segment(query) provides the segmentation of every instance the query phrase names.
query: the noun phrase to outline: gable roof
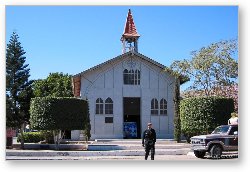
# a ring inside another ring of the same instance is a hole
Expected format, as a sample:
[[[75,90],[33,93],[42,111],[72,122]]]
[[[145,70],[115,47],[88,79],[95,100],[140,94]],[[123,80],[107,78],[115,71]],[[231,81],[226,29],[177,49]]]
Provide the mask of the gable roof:
[[[95,66],[75,75],[73,75],[72,80],[72,85],[73,93],[75,97],[80,97],[81,81],[81,75],[83,75],[88,72],[90,72],[97,69],[102,67],[105,65],[113,62],[120,59],[125,58],[128,56],[132,55],[132,56],[134,55],[156,66],[167,72],[169,72],[170,75],[175,76],[174,74],[175,73],[165,69],[167,69],[167,67],[155,61],[150,58],[143,55],[137,52],[133,51],[129,51],[129,52],[123,54],[116,57],[105,62]],[[185,76],[181,75],[178,77],[180,80],[180,84],[182,84],[190,80]]]
[[[86,73],[94,70],[100,68],[105,65],[113,62],[119,59],[121,59],[130,55],[135,55],[150,63],[155,65],[160,68],[164,70],[167,67],[155,61],[148,57],[144,56],[144,55],[134,51],[130,51],[128,52],[123,54],[109,60],[93,67],[81,72],[82,73],[79,73],[73,76],[73,77],[77,77],[82,75]]]

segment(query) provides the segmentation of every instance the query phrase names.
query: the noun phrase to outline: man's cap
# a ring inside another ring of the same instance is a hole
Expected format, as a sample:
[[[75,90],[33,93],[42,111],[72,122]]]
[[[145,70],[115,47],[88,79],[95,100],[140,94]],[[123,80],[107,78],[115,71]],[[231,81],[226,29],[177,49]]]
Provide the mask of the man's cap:
[[[153,124],[151,123],[146,124],[149,126]]]

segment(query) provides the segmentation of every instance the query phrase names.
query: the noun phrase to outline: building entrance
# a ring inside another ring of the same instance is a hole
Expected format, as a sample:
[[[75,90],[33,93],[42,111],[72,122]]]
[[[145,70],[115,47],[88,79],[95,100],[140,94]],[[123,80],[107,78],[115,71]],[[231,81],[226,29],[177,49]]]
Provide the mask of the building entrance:
[[[124,138],[141,138],[141,131],[140,112],[140,98],[136,97],[125,97],[124,96],[123,101],[124,121]]]

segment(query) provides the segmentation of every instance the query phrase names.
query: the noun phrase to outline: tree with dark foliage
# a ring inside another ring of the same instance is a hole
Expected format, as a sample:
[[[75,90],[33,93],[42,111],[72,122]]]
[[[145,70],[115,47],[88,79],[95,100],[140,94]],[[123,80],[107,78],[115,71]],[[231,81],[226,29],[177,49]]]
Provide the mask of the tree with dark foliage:
[[[20,129],[21,135],[22,137],[25,126],[29,121],[29,116],[30,116],[29,112],[30,100],[33,95],[33,93],[31,85],[33,81],[29,81],[30,73],[29,75],[30,69],[28,68],[28,64],[25,64],[27,58],[23,55],[26,53],[21,45],[19,41],[19,37],[17,33],[13,32],[10,39],[9,43],[7,44],[6,55],[6,126],[11,127],[16,129]],[[24,142],[21,138],[21,148],[24,149]]]

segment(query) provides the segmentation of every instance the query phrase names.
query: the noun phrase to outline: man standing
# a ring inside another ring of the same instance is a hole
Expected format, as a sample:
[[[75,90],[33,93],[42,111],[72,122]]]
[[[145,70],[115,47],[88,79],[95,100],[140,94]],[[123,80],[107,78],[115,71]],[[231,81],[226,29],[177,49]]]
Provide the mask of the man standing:
[[[148,123],[148,127],[143,133],[142,142],[142,146],[145,147],[145,160],[147,160],[149,153],[150,150],[151,152],[151,160],[154,160],[155,148],[156,137],[156,133],[154,129],[152,127],[152,123]]]
[[[232,114],[231,112],[231,117],[228,121],[228,125],[232,124],[237,125],[238,125],[238,117],[237,113],[233,112]]]

